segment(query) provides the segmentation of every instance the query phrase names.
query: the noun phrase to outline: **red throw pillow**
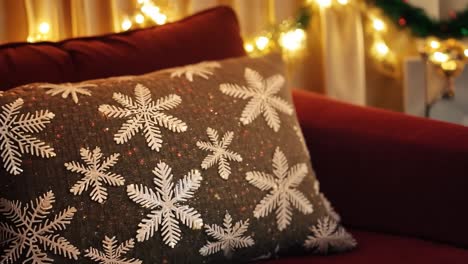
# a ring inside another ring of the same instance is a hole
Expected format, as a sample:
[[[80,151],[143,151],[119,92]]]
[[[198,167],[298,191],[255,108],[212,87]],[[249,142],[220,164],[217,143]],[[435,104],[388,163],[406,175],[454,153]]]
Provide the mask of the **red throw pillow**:
[[[194,63],[205,60],[216,60],[245,55],[237,19],[232,9],[228,7],[217,7],[191,16],[177,22],[165,25],[115,34],[93,37],[71,39],[55,43],[50,42],[34,43],[16,43],[0,45],[0,90],[6,90],[13,87],[33,82],[50,82],[54,83],[71,82],[77,82],[83,80],[130,74],[141,74],[160,69]]]

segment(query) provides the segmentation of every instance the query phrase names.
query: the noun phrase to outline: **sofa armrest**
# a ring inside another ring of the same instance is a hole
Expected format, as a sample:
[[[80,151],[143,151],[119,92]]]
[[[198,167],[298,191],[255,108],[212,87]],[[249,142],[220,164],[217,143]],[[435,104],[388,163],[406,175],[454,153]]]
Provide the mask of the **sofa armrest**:
[[[311,158],[323,191],[332,202],[347,226],[375,231],[414,236],[468,247],[468,168],[468,128],[452,124],[408,116],[398,113],[377,109],[354,106],[305,91],[295,90],[293,96],[299,119],[311,153]]]

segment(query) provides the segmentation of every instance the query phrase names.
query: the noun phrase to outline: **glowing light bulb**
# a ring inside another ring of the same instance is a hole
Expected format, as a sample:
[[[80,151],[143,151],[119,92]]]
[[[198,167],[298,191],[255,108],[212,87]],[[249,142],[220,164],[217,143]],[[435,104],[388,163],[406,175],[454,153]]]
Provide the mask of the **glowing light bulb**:
[[[349,3],[349,1],[347,0],[338,0],[338,3],[342,5],[345,5]]]
[[[384,57],[385,56],[390,52],[390,50],[386,44],[382,41],[381,41],[374,44],[374,48],[378,56]]]
[[[435,40],[431,40],[429,44],[432,49],[436,49],[440,47],[440,42]]]
[[[377,19],[373,19],[373,24],[372,22],[373,28],[377,31],[381,31],[385,30],[385,24],[381,19],[375,18]]]
[[[132,26],[132,22],[128,19],[124,19],[121,25],[121,28],[125,31],[129,30]]]
[[[331,6],[332,5],[332,1],[330,0],[316,0],[317,4],[321,7],[326,8]]]
[[[468,56],[468,49],[465,49],[464,52],[464,54],[467,58]]]
[[[433,60],[436,62],[443,63],[447,61],[448,61],[449,57],[447,54],[440,52],[435,52],[432,56]]]
[[[141,24],[144,23],[145,18],[144,17],[142,14],[137,14],[135,17],[135,21],[137,24]]]
[[[159,13],[154,16],[154,22],[155,20],[156,24],[161,25],[165,24],[167,19],[167,16],[163,14]]]
[[[40,33],[42,34],[46,34],[49,33],[50,29],[50,25],[46,22],[41,22],[43,23],[40,23],[38,28]]]
[[[441,64],[441,68],[446,71],[453,71],[457,70],[458,66],[456,62],[451,60],[449,61],[444,62]]]
[[[306,35],[304,30],[297,28],[299,29],[291,30],[281,35],[280,42],[281,46],[290,51],[295,51],[303,47],[305,38],[306,38]]]
[[[249,53],[250,53],[254,51],[254,47],[251,43],[247,43],[244,45],[244,49]]]
[[[268,40],[270,39],[264,36],[261,36],[257,38],[255,42],[258,49],[260,50],[264,50],[268,45],[270,40]]]
[[[145,3],[145,4],[141,9],[141,11],[149,16],[153,16],[159,13],[160,13],[160,8],[152,4],[149,4]]]

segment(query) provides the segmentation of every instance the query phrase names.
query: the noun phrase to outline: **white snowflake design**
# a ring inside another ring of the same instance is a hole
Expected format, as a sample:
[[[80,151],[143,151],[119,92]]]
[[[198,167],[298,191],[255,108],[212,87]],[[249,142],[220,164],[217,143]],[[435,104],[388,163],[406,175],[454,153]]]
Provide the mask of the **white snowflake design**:
[[[183,132],[187,130],[187,124],[177,118],[162,112],[177,107],[182,101],[178,95],[172,94],[154,101],[152,100],[150,90],[141,84],[137,84],[135,88],[135,101],[126,95],[119,93],[113,93],[113,99],[123,106],[123,108],[117,106],[104,104],[99,107],[99,111],[105,115],[112,118],[127,118],[127,120],[113,137],[117,144],[122,144],[128,142],[134,135],[142,130],[147,142],[148,146],[153,150],[159,151],[162,145],[162,137],[160,127],[163,127],[173,132]]]
[[[201,62],[201,63],[189,65],[184,66],[169,70],[172,71],[172,72],[170,76],[172,78],[176,77],[180,77],[184,74],[188,81],[193,82],[194,78],[192,77],[196,76],[200,76],[201,78],[208,79],[211,74],[212,76],[215,68],[219,68],[221,67],[220,63],[216,62]]]
[[[211,142],[199,141],[196,143],[197,147],[203,150],[213,152],[210,154],[202,161],[201,166],[205,170],[211,167],[218,162],[218,171],[221,178],[227,180],[231,172],[229,161],[233,161],[242,162],[242,158],[241,155],[228,149],[227,149],[231,143],[234,136],[234,133],[231,131],[226,132],[223,136],[221,140],[219,140],[218,132],[211,128],[207,128],[207,133],[209,138]]]
[[[269,127],[271,127],[275,132],[279,131],[281,122],[277,112],[279,111],[288,115],[293,115],[293,107],[288,102],[276,95],[281,89],[285,82],[284,76],[277,74],[265,79],[257,72],[249,68],[245,68],[245,77],[248,87],[228,83],[219,85],[221,92],[235,98],[246,99],[251,98],[245,107],[241,115],[240,121],[245,125],[247,125],[251,123],[262,113]]]
[[[224,218],[223,227],[219,226],[215,224],[211,225],[205,225],[206,233],[210,236],[219,241],[217,242],[213,242],[207,241],[207,244],[200,249],[200,254],[204,256],[213,254],[222,250],[226,258],[230,259],[235,249],[241,248],[250,247],[254,245],[254,240],[249,236],[243,236],[244,233],[247,232],[249,224],[249,220],[236,222],[233,227],[232,222],[232,218],[227,211]]]
[[[123,258],[122,255],[126,254],[129,251],[134,248],[134,240],[130,239],[118,245],[115,236],[111,238],[105,236],[104,240],[102,241],[103,245],[104,251],[101,251],[92,247],[86,250],[85,249],[86,255],[84,256],[91,258],[92,260],[101,264],[141,264],[144,263],[140,260],[132,258],[130,259]]]
[[[63,237],[55,233],[66,229],[66,225],[70,224],[73,217],[77,210],[73,207],[69,207],[56,215],[52,220],[46,218],[51,212],[55,198],[54,193],[50,191],[32,201],[24,206],[20,201],[11,201],[0,197],[0,212],[13,223],[11,224],[0,222],[0,245],[5,246],[10,245],[4,250],[0,260],[1,264],[16,263],[26,250],[26,259],[21,263],[45,264],[54,262],[44,251],[50,251],[54,253],[68,258],[78,260],[79,250]]]
[[[354,248],[357,244],[353,237],[342,227],[338,225],[338,223],[329,217],[327,215],[326,217],[319,219],[317,224],[310,228],[312,235],[308,236],[304,243],[304,247],[316,253],[321,254],[326,254],[333,251],[345,251]]]
[[[311,214],[313,211],[313,206],[303,193],[296,189],[304,179],[308,171],[307,166],[303,163],[297,164],[289,169],[288,162],[283,152],[277,147],[272,160],[273,166],[273,175],[263,172],[254,171],[246,173],[246,180],[251,184],[263,191],[270,191],[259,203],[254,210],[254,216],[257,218],[265,217],[271,213],[273,209],[276,209],[276,219],[278,230],[282,231],[291,223],[292,217],[292,207],[294,207],[304,214]]]
[[[45,93],[47,94],[51,94],[49,95],[54,96],[60,94],[61,94],[64,99],[68,98],[70,94],[72,99],[77,105],[79,101],[78,96],[78,94],[89,96],[91,96],[91,91],[85,88],[95,87],[97,86],[96,84],[84,83],[76,84],[70,83],[66,83],[58,84],[46,83],[48,84],[44,84],[37,86],[40,88],[50,89]]]
[[[85,190],[86,192],[91,185],[93,189],[90,194],[91,199],[100,203],[104,203],[108,195],[107,190],[103,185],[103,183],[113,186],[123,186],[126,180],[120,175],[113,173],[107,171],[117,163],[119,155],[121,154],[115,153],[103,160],[102,159],[103,155],[100,148],[96,147],[92,152],[87,148],[81,148],[80,153],[82,160],[85,161],[86,165],[73,161],[64,164],[67,170],[85,175],[84,177],[71,187],[70,192],[76,195],[81,195]]]
[[[162,233],[163,241],[173,249],[181,237],[181,231],[178,222],[178,220],[190,228],[199,229],[203,226],[203,221],[200,214],[193,208],[184,204],[188,199],[193,198],[195,192],[200,186],[202,180],[202,176],[198,170],[191,170],[188,174],[178,181],[175,187],[172,181],[173,176],[170,168],[165,162],[159,162],[153,171],[155,176],[154,181],[156,188],[156,192],[145,186],[132,184],[127,186],[127,192],[130,199],[144,207],[152,210],[140,224],[136,234],[137,241],[144,241],[150,239],[160,228]]]
[[[34,113],[29,113],[18,115],[24,103],[23,99],[19,98],[13,102],[2,106],[2,111],[0,115],[0,155],[4,164],[4,168],[10,173],[14,175],[18,175],[23,171],[21,168],[22,159],[21,161],[22,154],[26,153],[44,158],[54,157],[56,155],[53,148],[30,134],[41,132],[55,115],[47,110],[41,110]]]

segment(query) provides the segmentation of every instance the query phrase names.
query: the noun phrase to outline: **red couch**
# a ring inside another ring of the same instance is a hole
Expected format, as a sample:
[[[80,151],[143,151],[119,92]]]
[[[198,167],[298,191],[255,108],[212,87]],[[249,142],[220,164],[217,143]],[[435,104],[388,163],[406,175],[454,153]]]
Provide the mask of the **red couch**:
[[[267,261],[266,263],[312,263],[317,264],[392,263],[464,264],[468,262],[468,128],[435,121],[421,119],[381,110],[354,106],[329,99],[323,96],[296,89],[293,94],[299,118],[311,152],[311,158],[323,190],[341,215],[345,224],[355,236],[359,244],[357,249],[349,253],[333,256],[308,256]],[[78,81],[124,74],[139,74],[163,68],[201,61],[245,55],[236,18],[231,9],[221,7],[206,11],[178,22],[159,27],[98,37],[75,39],[54,43],[17,43],[0,46],[0,90],[31,82],[45,81],[50,82]]]

